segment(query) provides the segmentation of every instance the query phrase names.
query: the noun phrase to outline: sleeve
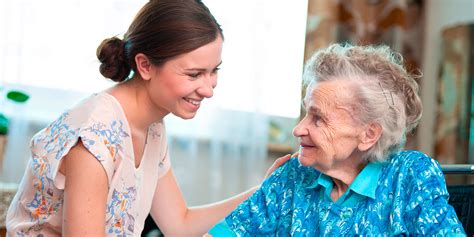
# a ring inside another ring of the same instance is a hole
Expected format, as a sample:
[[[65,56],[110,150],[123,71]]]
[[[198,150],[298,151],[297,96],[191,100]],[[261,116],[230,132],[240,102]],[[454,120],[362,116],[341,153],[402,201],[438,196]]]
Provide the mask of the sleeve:
[[[208,233],[213,236],[220,237],[236,237],[236,235],[227,224],[228,223],[224,220],[222,220],[213,227]]]
[[[406,210],[406,218],[405,222],[410,232],[416,235],[442,235],[442,236],[459,234],[465,235],[464,230],[459,220],[453,207],[448,204],[449,195],[447,191],[444,175],[438,163],[433,159],[421,153],[416,158],[408,172],[408,204]]]
[[[81,129],[79,136],[85,148],[100,162],[106,173],[109,185],[111,182],[116,168],[122,160],[123,151],[120,150],[124,147],[124,139],[128,139],[129,135],[125,133],[125,130],[114,128],[114,122],[108,126],[101,123],[92,124],[92,125]],[[98,124],[104,126],[97,126]]]
[[[270,177],[265,180],[261,186],[256,192],[240,205],[229,215],[225,219],[228,228],[238,236],[274,236],[280,226],[280,222],[284,217],[286,212],[291,212],[291,208],[287,208],[291,203],[292,190],[294,181],[295,169],[295,163],[299,163],[296,158],[287,162],[275,171]]]
[[[48,180],[52,181],[55,187],[60,190],[64,189],[65,182],[65,178],[63,174],[59,172],[59,168],[63,159],[68,153],[77,143],[80,138],[84,146],[101,164],[105,171],[110,184],[116,166],[121,160],[118,155],[124,137],[128,136],[120,127],[120,123],[114,122],[109,124],[105,124],[101,122],[88,122],[83,126],[76,126],[70,123],[68,118],[69,114],[66,113],[43,130],[32,139],[31,146],[33,166],[34,173],[41,177],[45,176]]]

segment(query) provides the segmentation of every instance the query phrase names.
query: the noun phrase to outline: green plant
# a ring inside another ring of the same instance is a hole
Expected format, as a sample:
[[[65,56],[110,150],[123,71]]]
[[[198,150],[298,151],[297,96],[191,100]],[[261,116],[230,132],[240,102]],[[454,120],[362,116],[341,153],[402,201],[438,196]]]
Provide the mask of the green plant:
[[[17,103],[24,103],[29,99],[29,95],[23,92],[14,90],[12,90],[7,93],[6,98],[8,100],[10,100]],[[0,111],[0,135],[6,135],[8,132],[9,119],[5,116],[3,112]]]

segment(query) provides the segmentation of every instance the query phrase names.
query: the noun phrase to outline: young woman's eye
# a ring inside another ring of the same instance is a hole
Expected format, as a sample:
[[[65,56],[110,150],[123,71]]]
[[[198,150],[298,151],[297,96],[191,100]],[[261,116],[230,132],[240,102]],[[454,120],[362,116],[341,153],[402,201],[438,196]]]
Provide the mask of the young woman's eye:
[[[201,72],[197,72],[199,73],[191,73],[187,75],[191,77],[194,78],[198,78],[201,74]]]
[[[221,68],[215,68],[212,72],[213,74],[217,74],[220,69]]]

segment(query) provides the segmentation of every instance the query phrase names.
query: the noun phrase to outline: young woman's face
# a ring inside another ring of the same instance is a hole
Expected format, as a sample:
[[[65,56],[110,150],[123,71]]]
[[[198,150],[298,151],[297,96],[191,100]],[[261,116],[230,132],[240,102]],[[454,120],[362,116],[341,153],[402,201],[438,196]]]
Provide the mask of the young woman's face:
[[[293,130],[294,136],[298,137],[300,142],[299,160],[302,165],[311,166],[324,173],[338,168],[339,165],[346,163],[347,159],[351,159],[353,153],[358,151],[359,135],[362,131],[362,126],[357,123],[353,118],[353,112],[350,106],[350,99],[351,92],[349,88],[340,82],[336,81],[328,81],[319,83],[309,88],[304,102],[306,111],[306,115]]]
[[[213,90],[217,84],[217,73],[221,64],[222,38],[218,37],[216,40],[195,50],[177,57],[156,68],[155,69],[148,88],[152,102],[164,113],[171,113],[184,119],[190,119],[194,117],[200,107],[202,101],[213,96]]]

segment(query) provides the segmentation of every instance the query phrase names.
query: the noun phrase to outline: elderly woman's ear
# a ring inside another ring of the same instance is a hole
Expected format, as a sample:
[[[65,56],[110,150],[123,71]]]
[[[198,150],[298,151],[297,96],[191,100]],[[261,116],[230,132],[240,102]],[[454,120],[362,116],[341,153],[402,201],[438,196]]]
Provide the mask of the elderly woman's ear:
[[[380,137],[382,133],[382,127],[377,123],[370,123],[361,133],[359,138],[360,140],[360,144],[359,142],[358,149],[361,151],[366,151],[370,149],[377,142]]]

